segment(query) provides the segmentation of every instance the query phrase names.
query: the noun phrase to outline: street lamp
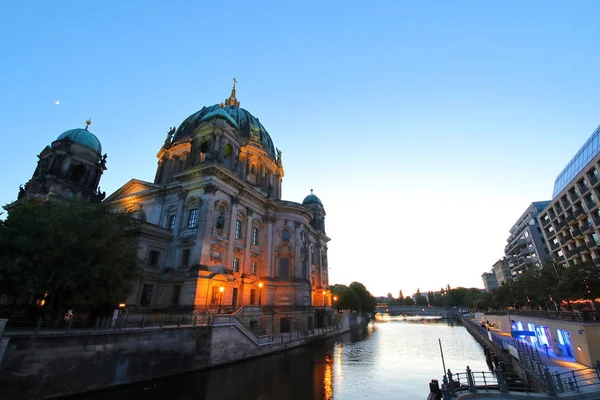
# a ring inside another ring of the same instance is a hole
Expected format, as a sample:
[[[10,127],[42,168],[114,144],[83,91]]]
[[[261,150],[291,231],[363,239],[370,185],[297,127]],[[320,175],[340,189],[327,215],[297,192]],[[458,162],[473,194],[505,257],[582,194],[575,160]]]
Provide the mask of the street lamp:
[[[219,290],[220,292],[219,305],[217,314],[220,314],[221,304],[222,300],[222,296],[225,289],[224,286],[220,286]]]
[[[258,285],[259,287],[259,300],[258,305],[261,306],[262,302],[261,303],[262,295],[262,291],[263,283],[261,282],[260,281]]]
[[[323,296],[323,308],[325,308],[325,299],[326,291],[324,291],[322,292]]]
[[[333,296],[333,302],[336,303],[338,299],[338,297],[337,296]]]

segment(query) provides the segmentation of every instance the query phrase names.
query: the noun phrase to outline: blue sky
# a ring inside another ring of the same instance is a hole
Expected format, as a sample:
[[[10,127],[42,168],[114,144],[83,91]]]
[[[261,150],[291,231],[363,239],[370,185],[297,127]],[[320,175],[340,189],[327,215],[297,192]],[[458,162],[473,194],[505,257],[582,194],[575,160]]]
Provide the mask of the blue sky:
[[[445,284],[483,287],[480,276],[502,255],[508,230],[531,201],[550,199],[556,176],[600,122],[599,79],[600,3],[593,1],[476,1],[286,2],[105,1],[92,3],[76,1],[4,2],[0,7],[0,128],[1,205],[11,202],[36,168],[36,155],[65,130],[82,126],[91,114],[94,123],[90,128],[99,138],[108,157],[108,167],[100,186],[110,194],[132,177],[153,180],[157,153],[170,126],[177,125],[202,106],[219,103],[229,95],[233,76],[237,78],[240,104],[259,118],[284,156],[284,199],[299,201],[313,188],[326,207],[331,283],[363,282],[375,294],[436,290]]]

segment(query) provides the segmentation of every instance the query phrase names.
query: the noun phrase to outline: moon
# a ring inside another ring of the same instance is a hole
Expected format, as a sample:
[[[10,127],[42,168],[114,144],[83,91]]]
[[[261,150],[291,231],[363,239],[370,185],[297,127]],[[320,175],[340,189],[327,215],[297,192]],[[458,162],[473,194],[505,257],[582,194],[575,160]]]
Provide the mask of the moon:
[[[54,104],[56,105],[59,105],[60,103],[60,101],[58,100],[57,101],[56,100]]]

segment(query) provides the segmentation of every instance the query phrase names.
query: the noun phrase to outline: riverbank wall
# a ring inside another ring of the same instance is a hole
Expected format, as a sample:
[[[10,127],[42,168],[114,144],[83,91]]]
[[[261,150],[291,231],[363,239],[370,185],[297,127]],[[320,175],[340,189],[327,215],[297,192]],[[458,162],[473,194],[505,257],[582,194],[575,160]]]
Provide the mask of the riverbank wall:
[[[241,361],[305,345],[314,341],[321,340],[365,326],[368,321],[367,316],[348,313],[335,325],[303,332],[280,333],[276,335],[258,336],[232,315],[214,316],[211,321],[198,326],[195,319],[191,325],[156,326],[99,331],[15,332],[6,332],[3,338],[8,342],[3,357],[0,361],[0,399],[13,400],[52,398],[76,394],[208,368],[219,365]]]

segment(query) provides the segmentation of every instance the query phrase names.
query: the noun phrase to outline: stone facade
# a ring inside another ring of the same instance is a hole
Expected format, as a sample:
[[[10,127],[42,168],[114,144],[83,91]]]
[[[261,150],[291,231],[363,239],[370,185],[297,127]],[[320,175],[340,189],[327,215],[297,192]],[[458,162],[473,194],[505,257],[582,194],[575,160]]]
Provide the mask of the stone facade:
[[[320,200],[312,193],[301,203],[282,200],[282,181],[284,174],[281,151],[275,149],[268,133],[258,120],[239,106],[234,87],[231,96],[222,104],[204,108],[187,118],[177,130],[172,128],[158,153],[158,165],[154,183],[133,179],[106,199],[116,208],[131,211],[142,222],[142,233],[139,240],[139,254],[145,276],[135,287],[126,301],[127,307],[138,311],[170,308],[187,309],[196,312],[228,312],[241,306],[262,306],[261,311],[282,315],[276,323],[263,324],[263,332],[285,332],[294,328],[310,329],[326,324],[326,314],[330,311],[331,299],[328,287],[327,246],[329,239],[325,232],[325,211]]]

